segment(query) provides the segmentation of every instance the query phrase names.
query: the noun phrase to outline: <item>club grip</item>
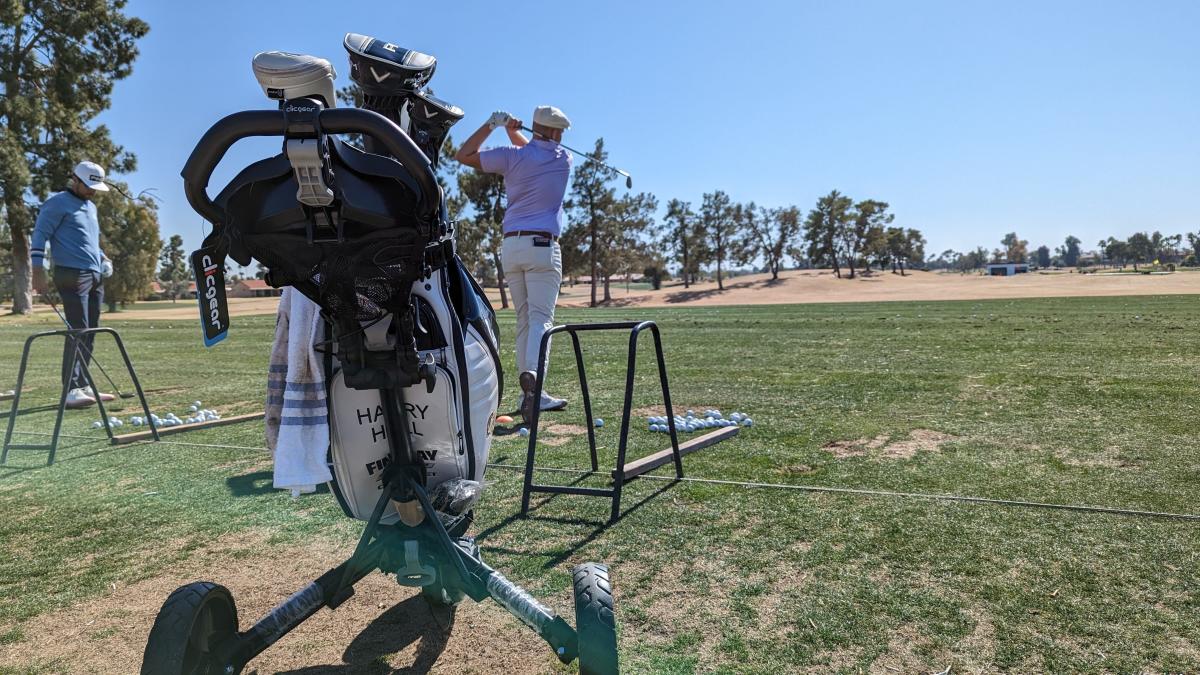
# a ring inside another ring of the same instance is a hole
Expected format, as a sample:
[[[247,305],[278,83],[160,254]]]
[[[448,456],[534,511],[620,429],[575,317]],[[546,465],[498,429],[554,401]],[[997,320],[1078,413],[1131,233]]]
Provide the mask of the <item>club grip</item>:
[[[212,173],[231,146],[241,139],[256,136],[285,136],[288,121],[283,111],[275,110],[236,112],[218,121],[202,137],[186,162],[181,172],[185,185],[185,194],[192,208],[213,224],[224,224],[225,212],[208,197],[207,188]],[[430,162],[412,140],[392,121],[375,112],[359,109],[329,109],[319,113],[320,128],[325,132],[333,134],[360,133],[375,139],[411,173],[419,189],[419,216],[427,221],[440,205],[440,191]]]

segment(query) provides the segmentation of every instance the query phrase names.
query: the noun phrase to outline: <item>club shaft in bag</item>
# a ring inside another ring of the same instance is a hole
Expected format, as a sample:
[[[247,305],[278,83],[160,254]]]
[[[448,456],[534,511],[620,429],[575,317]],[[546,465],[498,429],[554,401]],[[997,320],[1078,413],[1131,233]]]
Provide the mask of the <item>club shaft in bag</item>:
[[[129,393],[125,393],[120,390],[99,361],[93,355],[90,348],[81,341],[75,342],[79,348],[83,349],[87,358],[98,367],[110,385],[119,396],[124,399],[132,398],[133,394]],[[68,329],[75,329],[69,323],[54,303],[47,298],[48,302],[56,314]]]
[[[582,156],[589,160],[602,165],[625,177],[627,188],[632,188],[632,176],[627,172],[602,161],[593,156],[569,147],[564,144],[560,143],[558,144],[570,151]],[[535,133],[531,128],[521,125],[521,129],[530,133]]]

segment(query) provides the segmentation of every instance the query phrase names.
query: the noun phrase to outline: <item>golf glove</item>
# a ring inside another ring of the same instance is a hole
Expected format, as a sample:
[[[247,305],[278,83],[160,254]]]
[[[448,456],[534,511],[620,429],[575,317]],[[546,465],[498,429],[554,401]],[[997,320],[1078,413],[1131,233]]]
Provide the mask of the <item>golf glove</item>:
[[[112,276],[114,272],[112,261],[108,258],[104,258],[101,263],[102,270],[101,271],[101,278],[107,278]]]
[[[496,111],[491,116],[488,121],[489,128],[493,130],[498,127],[505,126],[512,117],[506,112],[500,111]]]

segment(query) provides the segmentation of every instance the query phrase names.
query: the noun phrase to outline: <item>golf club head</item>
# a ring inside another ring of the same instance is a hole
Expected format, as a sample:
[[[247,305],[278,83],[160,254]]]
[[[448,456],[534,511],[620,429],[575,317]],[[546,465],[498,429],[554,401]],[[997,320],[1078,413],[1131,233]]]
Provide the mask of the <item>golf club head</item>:
[[[347,33],[344,38],[343,45],[349,55],[351,67],[351,79],[360,86],[366,96],[406,96],[420,89],[428,83],[436,68],[436,57],[360,34]]]

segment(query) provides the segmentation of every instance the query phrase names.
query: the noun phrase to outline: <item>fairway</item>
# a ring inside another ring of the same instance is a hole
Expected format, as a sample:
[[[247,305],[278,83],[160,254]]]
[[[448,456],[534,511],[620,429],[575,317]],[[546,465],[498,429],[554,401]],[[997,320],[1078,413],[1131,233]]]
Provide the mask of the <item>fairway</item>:
[[[578,496],[535,497],[530,519],[519,518],[523,440],[515,435],[494,440],[487,489],[473,528],[487,561],[560,612],[570,612],[570,568],[587,559],[609,563],[615,587],[622,668],[635,673],[921,672],[1193,672],[1200,669],[1198,521],[912,498],[641,479],[626,485],[622,520],[605,528],[608,501]],[[1199,514],[1200,306],[1195,295],[1156,296],[559,311],[559,322],[654,319],[662,329],[676,409],[743,411],[756,420],[737,437],[684,458],[689,478],[961,496]],[[0,673],[131,672],[156,611],[173,587],[199,578],[229,585],[237,599],[243,627],[350,552],[360,531],[326,494],[293,499],[270,488],[270,461],[258,422],[173,436],[166,443],[109,447],[92,411],[68,413],[57,464],[46,468],[44,452],[14,450],[0,477]],[[260,672],[383,673],[415,665],[439,672],[565,672],[538,638],[493,604],[464,604],[447,639],[412,593],[376,573],[343,608],[321,613],[249,665]],[[262,410],[273,316],[237,317],[226,342],[206,351],[195,318],[124,320],[104,317],[124,337],[155,412],[183,412],[195,398],[226,416]],[[587,466],[582,408],[566,341],[559,341],[547,388],[573,402],[566,412],[544,414],[539,465],[563,471]],[[583,335],[604,470],[616,453],[626,337]],[[37,354],[17,430],[47,434],[57,393],[58,347],[47,340]],[[630,459],[664,448],[668,437],[647,431],[644,417],[660,404],[648,339],[638,369]],[[0,318],[0,391],[14,387],[22,340],[57,318]],[[511,312],[500,314],[506,372],[505,412],[515,407]],[[602,485],[600,477],[545,470],[538,481]],[[115,350],[104,342],[96,356],[125,389]]]

